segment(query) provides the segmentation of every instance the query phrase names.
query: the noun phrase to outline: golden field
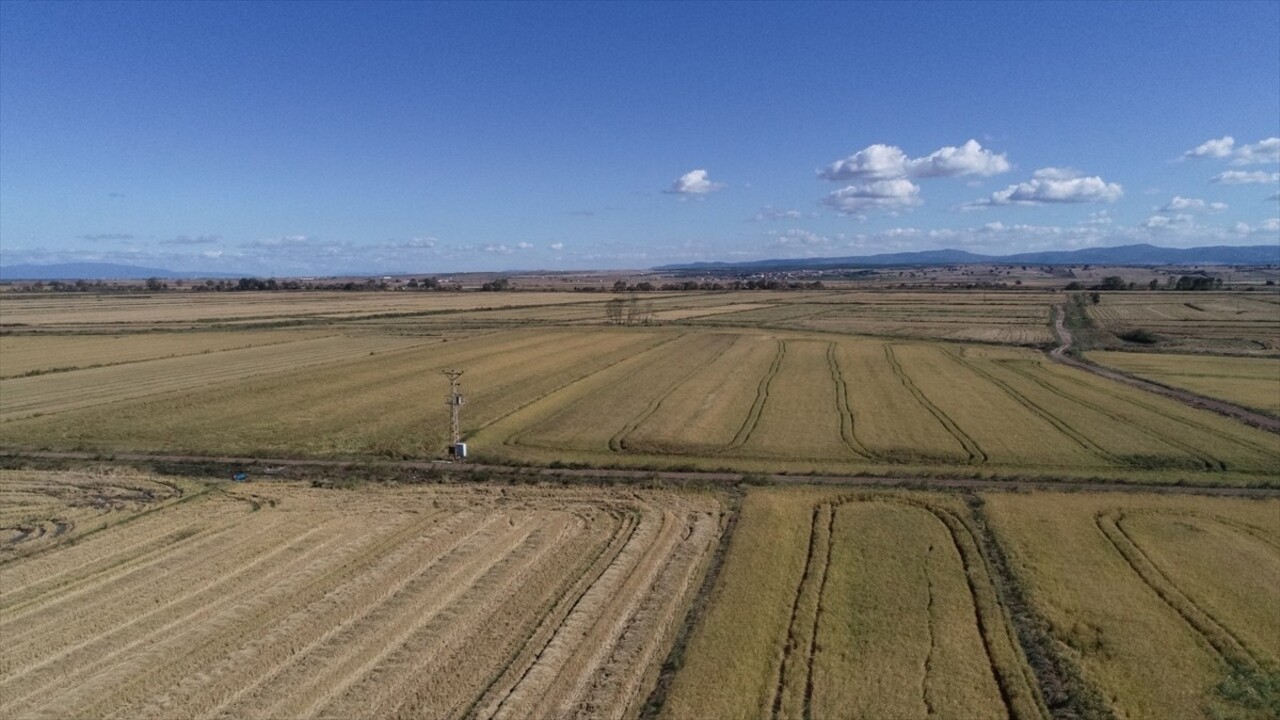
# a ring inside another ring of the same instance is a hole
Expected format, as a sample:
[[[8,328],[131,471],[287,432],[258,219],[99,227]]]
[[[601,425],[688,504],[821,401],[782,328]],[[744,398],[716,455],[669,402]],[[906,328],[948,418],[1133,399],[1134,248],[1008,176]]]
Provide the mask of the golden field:
[[[661,714],[667,717],[1006,717],[1241,718],[1273,717],[1280,703],[1280,501],[1120,494],[986,493],[980,499],[927,493],[763,487],[749,491],[707,611],[695,629]]]
[[[0,442],[9,448],[366,458],[426,459],[442,457],[447,440],[446,369],[465,370],[463,431],[477,456],[486,461],[836,472],[956,472],[1181,479],[1204,477],[1234,482],[1262,481],[1280,468],[1280,449],[1268,433],[1049,361],[1036,351],[1008,344],[943,343],[787,328],[781,315],[823,306],[823,313],[864,312],[873,293],[782,293],[771,308],[740,309],[745,293],[656,295],[654,317],[682,305],[693,317],[634,327],[606,326],[598,298],[521,308],[502,293],[437,293],[449,307],[461,296],[495,303],[495,310],[437,308],[442,314],[330,320],[303,328],[68,334],[44,326],[0,336]],[[893,303],[941,315],[936,292],[889,295]],[[134,322],[180,309],[136,299]],[[1280,379],[1257,378],[1255,388],[1280,390]],[[522,297],[579,298],[586,294],[526,293]],[[209,311],[204,295],[184,312]],[[485,323],[460,320],[474,314],[491,316]],[[541,319],[513,319],[512,313],[534,313]],[[592,314],[576,321],[559,313]]]

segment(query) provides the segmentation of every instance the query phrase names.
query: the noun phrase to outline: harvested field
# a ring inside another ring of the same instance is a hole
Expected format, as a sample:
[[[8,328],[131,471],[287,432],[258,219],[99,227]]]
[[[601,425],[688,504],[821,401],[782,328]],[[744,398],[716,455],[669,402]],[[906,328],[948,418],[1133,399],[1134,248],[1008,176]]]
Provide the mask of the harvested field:
[[[4,327],[11,329],[65,331],[94,327],[126,328],[160,325],[197,325],[292,320],[340,320],[392,314],[451,312],[489,308],[544,306],[583,302],[583,296],[569,293],[462,293],[436,292],[373,293],[317,292],[293,293],[251,292],[227,292],[223,293],[164,293],[153,295],[22,295],[5,293],[0,299]]]
[[[1186,719],[1207,717],[1274,718],[1280,711],[1280,501],[1041,493],[1029,496],[996,494],[985,497],[990,520],[1035,608],[1046,619],[1053,639],[1078,663],[1086,679],[1108,699],[1117,717]]]
[[[749,492],[708,611],[692,638],[663,710],[666,717],[927,717],[1048,717],[1033,677],[1010,630],[964,506],[945,496],[890,493],[843,494],[801,489],[762,489]]]
[[[119,522],[65,546],[54,546],[0,563],[0,714],[6,717],[139,717],[621,717],[635,713],[647,696],[719,534],[719,504],[710,496],[656,491],[478,486],[361,487],[351,490],[328,490],[283,483],[227,485]],[[74,481],[56,473],[0,473],[6,497],[44,481],[52,488]],[[120,481],[144,485],[155,480],[139,477]]]
[[[1242,406],[1280,416],[1280,358],[1254,358],[1198,356],[1148,353],[1113,352],[1100,351],[1087,354],[1090,361],[1168,386],[1188,390],[1205,396],[1229,401]]]
[[[24,335],[0,336],[0,355],[4,357],[3,378],[191,355],[220,352],[264,345],[273,345],[315,338],[325,334],[321,331],[278,330],[249,333],[231,331],[217,332],[156,333],[144,339],[128,335]]]
[[[561,327],[497,330],[454,338],[390,334],[342,335],[0,380],[0,415],[7,447],[277,456],[439,458],[448,440],[445,369],[465,369],[463,431],[479,458],[498,462],[697,463],[711,467],[835,471],[957,467],[1070,474],[1168,471],[1180,479],[1208,473],[1271,476],[1280,464],[1280,450],[1272,434],[1050,361],[1023,348],[896,341],[799,332],[680,326],[623,328]]]
[[[1192,352],[1225,352],[1233,354],[1274,356],[1280,353],[1280,298],[1273,294],[1193,292],[1159,292],[1155,293],[1105,293],[1099,304],[1086,306],[1089,316],[1104,329],[1116,335],[1139,329],[1157,334],[1161,338],[1156,348]]]

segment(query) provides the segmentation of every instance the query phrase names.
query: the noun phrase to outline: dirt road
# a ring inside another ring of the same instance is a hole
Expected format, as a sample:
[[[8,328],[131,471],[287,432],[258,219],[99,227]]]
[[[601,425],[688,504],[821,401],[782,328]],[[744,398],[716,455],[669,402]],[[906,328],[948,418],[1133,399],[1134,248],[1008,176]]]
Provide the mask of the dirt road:
[[[1065,309],[1055,312],[1055,326],[1059,339],[1059,345],[1048,352],[1048,356],[1054,361],[1179,401],[1197,408],[1210,410],[1257,428],[1280,434],[1280,420],[1226,401],[1203,396],[1184,390],[1170,387],[1077,359],[1069,354],[1073,344],[1073,337],[1065,326]]]
[[[233,470],[246,470],[250,480],[259,481],[273,477],[296,479],[309,468],[329,470],[377,470],[400,475],[407,481],[414,482],[416,472],[449,472],[484,477],[500,474],[502,479],[610,481],[622,484],[661,481],[677,484],[719,484],[735,486],[743,482],[783,485],[820,485],[969,491],[998,490],[1019,491],[1042,490],[1113,492],[1258,497],[1280,497],[1280,487],[1236,487],[1186,484],[1168,485],[1073,479],[1016,480],[848,475],[791,475],[738,473],[575,468],[552,468],[454,463],[445,461],[380,461],[366,462],[342,460],[191,456],[137,453],[110,453],[33,451],[5,448],[0,450],[0,458],[147,463],[178,466],[189,465],[206,471],[210,465],[226,466],[228,477]]]

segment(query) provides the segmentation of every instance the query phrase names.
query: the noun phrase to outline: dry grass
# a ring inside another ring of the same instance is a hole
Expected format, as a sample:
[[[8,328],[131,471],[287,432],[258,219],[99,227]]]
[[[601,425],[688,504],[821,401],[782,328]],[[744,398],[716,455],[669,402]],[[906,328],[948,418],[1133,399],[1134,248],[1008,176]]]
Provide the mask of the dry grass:
[[[54,548],[0,566],[0,633],[0,712],[6,717],[323,717],[454,716],[473,711],[483,716],[624,716],[643,703],[718,534],[718,505],[709,497],[658,492],[489,487],[320,490],[289,484],[231,486],[103,530],[68,548]],[[0,483],[30,486],[40,475],[4,473]],[[50,487],[66,484],[60,475],[47,475]]]

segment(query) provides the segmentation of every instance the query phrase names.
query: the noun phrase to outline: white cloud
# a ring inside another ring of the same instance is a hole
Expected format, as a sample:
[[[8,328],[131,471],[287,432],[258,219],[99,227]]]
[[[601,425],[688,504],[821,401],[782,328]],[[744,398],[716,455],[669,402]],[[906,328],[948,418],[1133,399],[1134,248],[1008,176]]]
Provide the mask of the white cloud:
[[[1163,215],[1152,215],[1142,226],[1149,229],[1164,230],[1178,230],[1187,229],[1195,225],[1193,216],[1186,214],[1176,214],[1171,217]]]
[[[481,251],[486,253],[508,255],[514,252],[513,249],[505,244],[488,243],[481,246]]]
[[[1208,202],[1202,199],[1194,198],[1188,198],[1180,196],[1174,196],[1170,202],[1160,209],[1164,212],[1219,212],[1228,208],[1227,204],[1220,202]]]
[[[1111,225],[1114,221],[1106,209],[1091,213],[1079,224],[1085,225],[1100,226]]]
[[[1235,151],[1231,164],[1236,165],[1263,164],[1280,162],[1280,137],[1273,137],[1262,140],[1257,143],[1242,146]]]
[[[1280,218],[1269,218],[1260,225],[1260,229],[1271,232],[1280,232]]]
[[[1066,167],[1062,168],[1056,167],[1046,167],[1034,171],[1032,175],[1033,179],[1050,180],[1070,180],[1080,178],[1083,174],[1077,169]]]
[[[725,188],[722,183],[713,182],[708,179],[708,172],[704,169],[695,169],[683,175],[674,181],[669,189],[663,191],[670,194],[693,195],[704,195]]]
[[[748,220],[752,222],[757,222],[786,219],[800,219],[804,214],[798,210],[787,210],[776,208],[770,205],[764,207],[757,213]]]
[[[1188,158],[1224,158],[1229,156],[1233,153],[1234,138],[1230,136],[1225,136],[1218,139],[1212,139],[1205,142],[1195,148],[1184,153],[1183,157]]]
[[[1234,138],[1228,135],[1215,140],[1210,140],[1183,154],[1183,158],[1210,158],[1223,159],[1230,158],[1230,164],[1237,165],[1263,164],[1280,162],[1280,137],[1265,138],[1256,143],[1236,146]]]
[[[919,204],[919,187],[907,179],[893,179],[891,180],[880,180],[859,185],[852,185],[831,193],[823,199],[823,203],[841,213],[851,215],[874,209],[900,209]]]
[[[827,245],[833,242],[831,238],[806,230],[793,228],[776,236],[774,243],[779,246],[810,246]]]
[[[1280,182],[1280,173],[1269,173],[1262,171],[1247,171],[1229,170],[1218,174],[1211,178],[1211,182],[1219,184],[1267,184]]]
[[[525,250],[530,249],[534,247],[532,243],[526,242],[519,242],[516,246],[517,249]]]
[[[1011,167],[1005,154],[997,154],[985,149],[975,140],[971,139],[960,147],[946,146],[920,158],[909,158],[900,147],[882,144],[873,144],[817,172],[819,177],[830,181],[861,180],[869,181],[914,178],[950,177],[969,175],[989,176],[1009,171]]]
[[[557,251],[561,251],[564,247],[564,243],[560,242],[556,242],[549,245],[550,249]]]
[[[1107,183],[1097,176],[1085,177],[1066,177],[1060,168],[1044,168],[1036,173],[1031,180],[1010,186],[1003,190],[992,193],[990,198],[965,204],[962,208],[975,208],[1005,205],[1034,205],[1066,203],[1115,202],[1123,195],[1123,188],[1117,183]]]

